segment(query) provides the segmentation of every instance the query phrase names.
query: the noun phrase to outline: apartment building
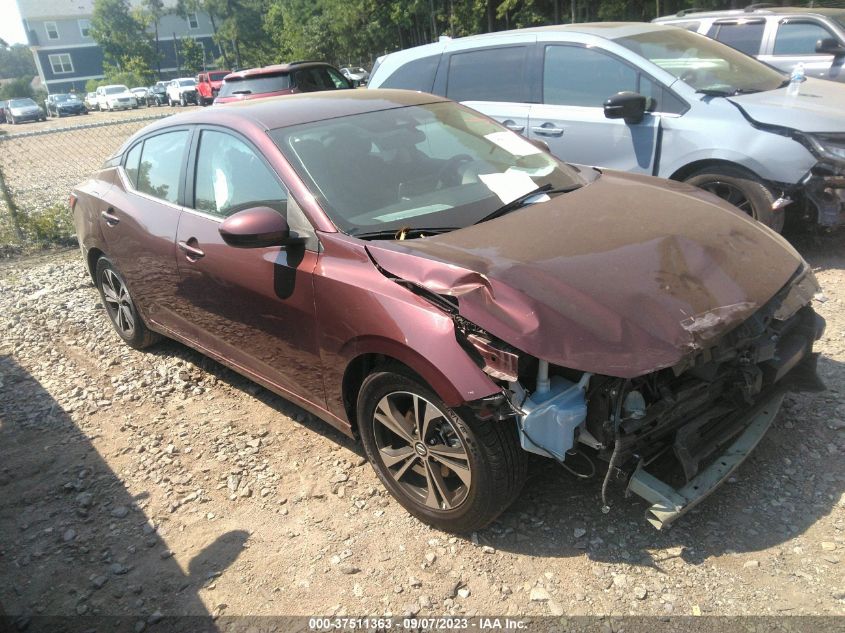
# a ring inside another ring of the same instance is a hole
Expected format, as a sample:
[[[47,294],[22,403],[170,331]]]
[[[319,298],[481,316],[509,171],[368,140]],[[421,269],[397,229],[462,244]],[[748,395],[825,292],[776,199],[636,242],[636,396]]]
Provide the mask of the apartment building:
[[[81,92],[89,79],[103,78],[103,51],[91,36],[91,20],[95,0],[16,0],[41,81],[50,93],[65,92],[72,88]],[[172,11],[161,18],[158,29],[162,79],[170,78],[179,75],[179,40],[187,35],[203,45],[209,66],[220,53],[212,38],[213,28],[209,16],[203,12],[191,13],[184,17],[173,12],[177,0],[165,0],[164,5]],[[138,7],[141,0],[128,0],[131,7]]]

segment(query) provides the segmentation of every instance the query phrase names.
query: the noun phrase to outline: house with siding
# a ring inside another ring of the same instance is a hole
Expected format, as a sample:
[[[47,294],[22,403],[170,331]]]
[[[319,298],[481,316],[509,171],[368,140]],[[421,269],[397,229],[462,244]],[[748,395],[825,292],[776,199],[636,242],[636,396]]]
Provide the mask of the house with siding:
[[[41,81],[50,93],[65,92],[71,89],[82,92],[88,79],[103,79],[103,52],[91,35],[91,20],[95,0],[16,0]],[[179,63],[179,41],[186,36],[193,38],[203,46],[208,67],[213,67],[214,59],[221,54],[213,39],[213,26],[208,15],[201,12],[180,16],[175,11],[176,0],[164,0],[165,8],[171,10],[160,19],[158,31],[161,62],[161,80],[181,75]],[[133,9],[141,5],[141,0],[128,0]]]

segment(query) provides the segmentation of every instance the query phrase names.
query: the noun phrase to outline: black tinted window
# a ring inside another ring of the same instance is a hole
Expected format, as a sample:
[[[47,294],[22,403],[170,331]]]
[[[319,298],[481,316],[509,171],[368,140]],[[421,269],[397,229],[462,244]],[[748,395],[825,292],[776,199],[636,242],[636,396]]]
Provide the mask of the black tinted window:
[[[818,40],[832,37],[832,33],[816,22],[805,22],[785,21],[778,26],[773,53],[777,55],[811,55],[816,54],[816,44]]]
[[[513,46],[471,51],[453,54],[450,59],[447,86],[447,97],[457,101],[490,101],[523,102],[528,101],[523,73],[524,63],[527,47],[523,46]]]
[[[602,107],[607,98],[621,91],[638,91],[638,76],[634,69],[616,58],[594,49],[577,46],[565,46],[553,45],[546,47],[545,53],[543,87],[543,102],[547,104],[592,107]]]
[[[170,202],[178,202],[179,182],[184,161],[185,149],[190,137],[188,130],[182,130],[161,134],[148,138],[143,145],[136,189],[143,192]]]
[[[393,72],[379,87],[383,88],[416,90],[426,92],[432,91],[436,71],[441,55],[435,55],[410,61]],[[372,73],[375,74],[376,68]]]
[[[196,167],[195,190],[195,208],[216,215],[224,217],[241,210],[259,206],[269,206],[284,214],[287,195],[271,171],[249,146],[240,140],[228,134],[205,130],[201,135]]]
[[[349,87],[341,77],[341,86],[334,80],[327,67],[312,67],[297,71],[294,75],[294,81],[295,85],[300,91],[305,92],[327,90],[331,90]]]
[[[759,54],[765,24],[762,20],[757,22],[743,23],[735,23],[715,24],[711,29],[709,35],[715,39],[744,53],[751,55],[755,55]]]
[[[290,76],[286,73],[282,74],[251,77],[240,79],[232,79],[224,81],[219,92],[219,96],[224,97],[236,94],[260,94],[274,92],[284,90],[290,88]]]
[[[126,160],[124,166],[127,175],[133,187],[137,187],[137,180],[139,161],[141,153],[142,143],[138,143],[130,149],[126,156]]]

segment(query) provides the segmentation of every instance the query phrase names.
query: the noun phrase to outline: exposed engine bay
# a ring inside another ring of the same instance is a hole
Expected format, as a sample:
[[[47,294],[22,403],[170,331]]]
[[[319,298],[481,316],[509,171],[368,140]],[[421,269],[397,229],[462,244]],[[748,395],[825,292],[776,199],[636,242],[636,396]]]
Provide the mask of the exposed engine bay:
[[[824,322],[808,304],[816,287],[811,273],[802,272],[768,303],[711,346],[697,351],[677,365],[634,378],[625,379],[569,370],[533,358],[527,359],[505,345],[498,345],[475,331],[467,335],[467,342],[475,348],[479,361],[490,375],[507,382],[498,407],[487,401],[486,414],[516,420],[523,449],[554,459],[575,475],[586,478],[604,470],[595,467],[594,458],[608,463],[603,485],[604,511],[608,511],[607,489],[621,486],[627,494],[634,493],[653,503],[646,518],[660,529],[698,503],[739,465],[767,430],[778,410],[784,390],[819,390],[824,388],[815,373],[816,358],[811,347],[824,331]]]

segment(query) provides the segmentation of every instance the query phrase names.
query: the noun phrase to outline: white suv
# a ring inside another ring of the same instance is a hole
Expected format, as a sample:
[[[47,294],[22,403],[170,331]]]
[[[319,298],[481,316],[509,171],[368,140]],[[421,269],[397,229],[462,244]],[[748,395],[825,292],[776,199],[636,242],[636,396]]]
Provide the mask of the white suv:
[[[173,106],[179,104],[186,107],[189,103],[198,104],[198,99],[197,84],[195,78],[177,78],[169,82],[166,89],[169,105]]]
[[[96,101],[99,110],[109,110],[132,109],[138,108],[138,104],[136,99],[125,85],[108,85],[98,87],[96,93]]]

